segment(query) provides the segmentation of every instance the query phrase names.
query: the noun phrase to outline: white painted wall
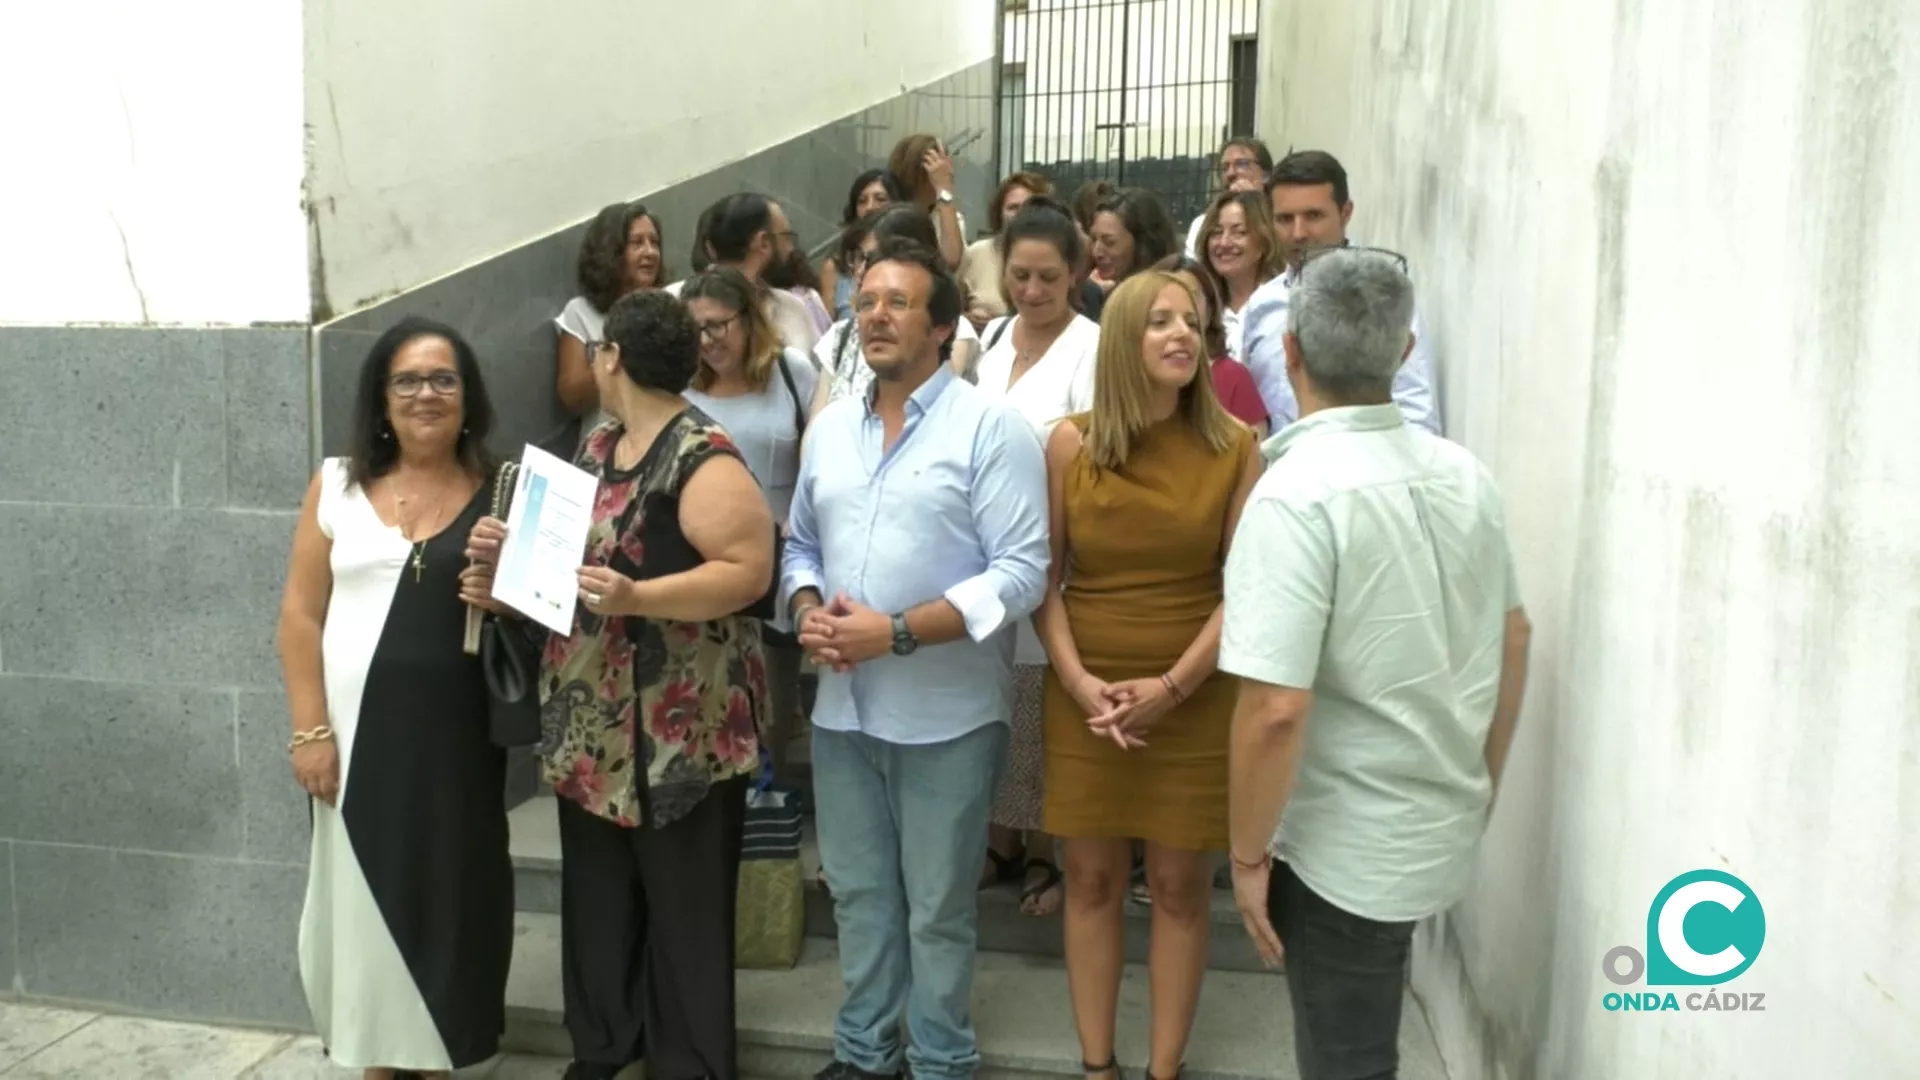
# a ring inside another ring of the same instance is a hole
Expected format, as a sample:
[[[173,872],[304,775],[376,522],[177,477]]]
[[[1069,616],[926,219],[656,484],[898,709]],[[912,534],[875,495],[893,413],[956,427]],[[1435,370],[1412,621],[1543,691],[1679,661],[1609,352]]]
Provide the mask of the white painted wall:
[[[300,321],[308,316],[306,232],[300,200],[303,165],[299,0],[64,0],[0,5],[0,144],[7,152],[0,174],[0,323],[97,323],[235,324]]]
[[[310,182],[329,307],[339,315],[590,216],[599,206],[689,178],[989,58],[993,52],[993,0],[809,0],[805,3],[711,0],[696,4],[593,0],[541,5],[434,0],[307,0],[307,106],[312,135]]]
[[[1537,626],[1530,702],[1473,896],[1422,935],[1414,983],[1435,1018],[1455,1078],[1920,1076],[1920,453],[1913,437],[1920,400],[1920,202],[1920,7],[1897,0],[1759,0],[1738,4],[1509,0],[1265,0],[1263,127],[1270,143],[1333,150],[1355,176],[1355,235],[1407,251],[1444,361],[1450,431],[1489,462],[1504,486],[1524,591]],[[1730,869],[1754,888],[1768,911],[1769,939],[1755,966],[1726,989],[1767,992],[1765,1015],[1613,1014],[1602,1010],[1601,955],[1618,943],[1644,947],[1646,907],[1665,880],[1699,866]]]

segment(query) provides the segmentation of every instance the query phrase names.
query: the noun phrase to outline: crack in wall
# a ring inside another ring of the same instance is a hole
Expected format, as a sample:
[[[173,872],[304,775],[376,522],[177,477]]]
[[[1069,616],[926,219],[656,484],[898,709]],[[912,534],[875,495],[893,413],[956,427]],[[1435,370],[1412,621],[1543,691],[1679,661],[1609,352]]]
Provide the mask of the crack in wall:
[[[140,283],[131,252],[127,235],[117,215],[109,210],[109,216],[119,237],[122,246],[124,263],[130,283],[136,295],[140,309],[140,321],[143,325],[152,323],[147,297]]]

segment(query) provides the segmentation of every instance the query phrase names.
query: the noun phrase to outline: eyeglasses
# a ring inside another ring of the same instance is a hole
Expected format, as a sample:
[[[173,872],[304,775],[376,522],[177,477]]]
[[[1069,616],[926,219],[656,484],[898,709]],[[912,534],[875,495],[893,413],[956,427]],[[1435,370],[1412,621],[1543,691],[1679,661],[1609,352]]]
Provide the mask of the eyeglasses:
[[[708,340],[717,341],[724,337],[732,325],[741,318],[739,313],[724,319],[698,324],[699,331],[703,338]]]
[[[1298,249],[1298,264],[1301,269],[1315,259],[1334,251],[1343,251],[1383,256],[1394,261],[1402,274],[1409,274],[1409,262],[1405,256],[1389,249],[1341,244],[1339,245],[1318,245],[1304,246]]]
[[[451,396],[461,389],[461,379],[456,372],[442,370],[423,376],[416,373],[403,373],[392,377],[389,381],[389,387],[397,396],[408,398],[417,396],[424,387],[430,387],[439,396]]]

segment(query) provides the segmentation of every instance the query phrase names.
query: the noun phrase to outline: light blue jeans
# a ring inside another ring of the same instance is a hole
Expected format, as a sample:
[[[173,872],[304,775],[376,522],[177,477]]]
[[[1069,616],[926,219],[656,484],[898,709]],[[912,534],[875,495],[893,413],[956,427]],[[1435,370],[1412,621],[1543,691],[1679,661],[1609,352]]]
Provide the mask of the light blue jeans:
[[[903,1059],[900,1020],[904,1010],[911,1046],[903,1055],[915,1078],[970,1078],[981,1061],[969,1011],[977,937],[977,894],[992,799],[1006,751],[1009,727],[996,721],[946,743],[908,746],[889,743],[864,734],[813,729],[812,760],[820,854],[834,901],[846,998],[835,1025],[836,1058],[873,1074],[899,1073]]]

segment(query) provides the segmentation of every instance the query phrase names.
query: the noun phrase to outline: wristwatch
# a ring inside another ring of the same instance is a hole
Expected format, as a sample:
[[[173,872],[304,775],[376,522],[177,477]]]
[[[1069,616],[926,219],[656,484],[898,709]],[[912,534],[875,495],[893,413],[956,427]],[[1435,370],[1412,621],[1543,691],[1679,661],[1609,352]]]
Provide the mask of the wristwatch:
[[[903,613],[897,613],[891,616],[892,640],[891,652],[897,656],[908,656],[915,652],[919,643],[909,626]]]
[[[937,195],[938,201],[943,204],[955,202],[955,196],[951,191],[945,190],[940,190]]]

